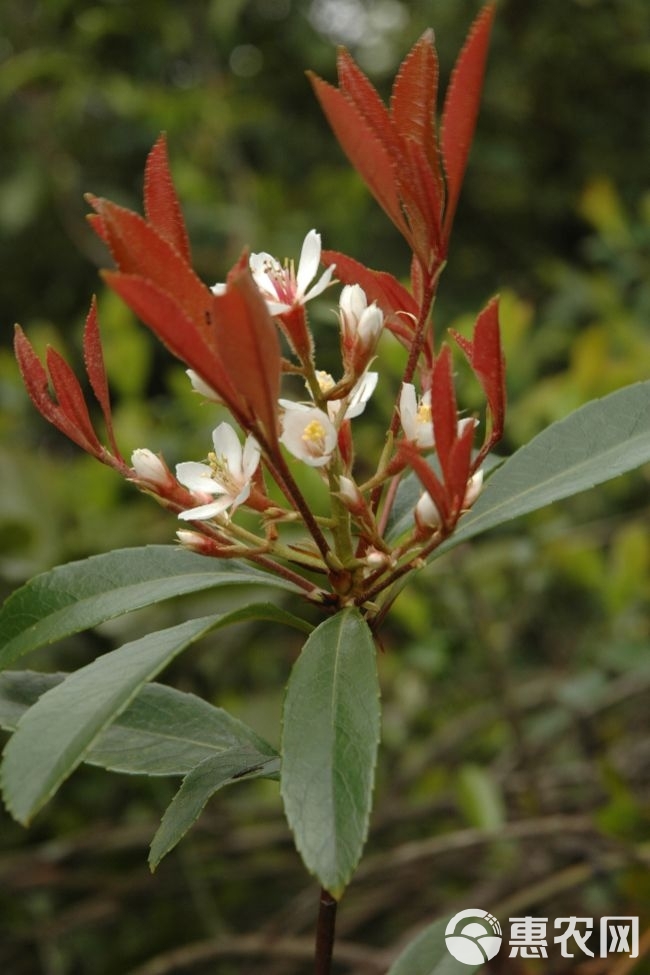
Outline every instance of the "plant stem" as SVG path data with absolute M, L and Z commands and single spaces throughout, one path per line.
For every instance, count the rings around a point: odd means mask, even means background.
M 315 975 L 330 975 L 334 943 L 337 902 L 326 890 L 322 889 L 320 895 L 319 909 L 316 936 Z

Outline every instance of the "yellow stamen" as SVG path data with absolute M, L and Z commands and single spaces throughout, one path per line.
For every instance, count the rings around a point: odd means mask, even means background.
M 311 452 L 317 453 L 322 453 L 325 446 L 325 429 L 321 423 L 317 420 L 312 420 L 304 429 L 301 438 Z
M 315 374 L 320 391 L 325 394 L 331 390 L 336 385 L 332 375 L 322 370 L 317 370 Z
M 417 412 L 417 422 L 422 423 L 430 423 L 432 419 L 432 413 L 431 406 L 425 402 L 421 402 L 418 407 Z

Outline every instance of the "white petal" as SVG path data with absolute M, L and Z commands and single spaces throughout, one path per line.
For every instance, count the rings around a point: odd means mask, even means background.
M 253 277 L 259 289 L 265 295 L 277 298 L 278 294 L 275 282 L 269 271 L 275 274 L 282 274 L 282 268 L 278 261 L 271 255 L 265 252 L 251 254 L 249 260 L 249 267 Z
M 354 318 L 356 320 L 360 319 L 367 307 L 367 297 L 364 290 L 358 285 L 346 285 L 342 290 L 339 302 L 340 308 L 343 313 Z
M 433 529 L 438 528 L 441 523 L 440 515 L 436 505 L 428 493 L 424 492 L 421 496 L 416 505 L 415 510 L 415 518 L 417 523 L 421 526 Z
M 321 237 L 313 228 L 306 236 L 303 243 L 299 260 L 296 282 L 298 290 L 298 296 L 305 296 L 305 290 L 316 274 L 320 262 L 321 250 Z
M 162 485 L 167 483 L 168 479 L 168 474 L 165 466 L 161 459 L 150 450 L 146 448 L 141 448 L 133 451 L 131 459 L 133 468 L 138 477 L 156 484 Z
M 248 436 L 245 441 L 242 459 L 242 472 L 247 482 L 251 479 L 259 464 L 260 456 L 260 446 L 252 436 Z
M 304 296 L 304 301 L 310 300 L 323 292 L 329 285 L 336 267 L 332 263 L 325 271 L 319 280 Z
M 278 401 L 280 406 L 286 411 L 290 411 L 303 412 L 308 411 L 314 408 L 313 405 L 305 403 L 297 402 L 281 398 Z
M 345 419 L 352 419 L 358 417 L 364 410 L 367 403 L 376 387 L 378 379 L 378 372 L 368 372 L 363 375 L 352 391 L 345 414 Z
M 215 296 L 222 296 L 226 293 L 227 287 L 227 283 L 219 283 L 214 284 L 210 289 Z
M 283 315 L 291 309 L 291 305 L 283 302 L 275 301 L 265 298 L 267 309 L 271 316 Z
M 381 332 L 384 322 L 384 315 L 377 305 L 373 303 L 364 311 L 359 319 L 358 328 L 358 333 L 363 346 L 367 348 L 374 346 Z
M 280 440 L 293 456 L 314 467 L 319 467 L 329 463 L 337 442 L 337 431 L 327 415 L 319 409 L 314 407 L 300 410 L 291 409 L 285 412 L 283 419 L 283 428 Z M 320 440 L 309 436 L 309 427 L 313 424 L 320 428 Z
M 207 399 L 212 401 L 221 402 L 220 398 L 216 392 L 192 369 L 185 370 L 189 378 L 194 391 L 202 395 Z
M 217 500 L 208 504 L 199 506 L 182 512 L 178 515 L 179 519 L 189 521 L 199 521 L 211 519 L 223 513 L 232 503 L 232 499 L 228 496 L 223 496 Z
M 246 482 L 242 487 L 238 494 L 234 497 L 231 496 L 230 501 L 233 511 L 247 500 L 250 494 L 250 483 Z
M 212 438 L 215 452 L 218 459 L 223 458 L 230 473 L 235 476 L 241 476 L 242 468 L 242 447 L 235 431 L 231 425 L 226 422 L 222 422 L 218 427 L 214 429 Z
M 470 508 L 474 504 L 482 490 L 483 480 L 483 469 L 479 469 L 470 478 L 467 483 L 466 489 L 463 502 L 463 508 Z
M 400 395 L 399 408 L 402 426 L 407 439 L 414 440 L 416 436 L 416 423 L 415 419 L 417 411 L 417 399 L 414 385 L 409 383 L 403 383 Z
M 208 465 L 196 462 L 183 462 L 176 465 L 176 474 L 178 481 L 191 491 L 206 495 L 223 493 L 223 488 L 214 481 L 211 468 Z

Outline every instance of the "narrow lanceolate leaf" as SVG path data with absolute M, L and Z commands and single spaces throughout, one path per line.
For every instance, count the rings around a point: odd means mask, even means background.
M 19 325 L 15 325 L 14 350 L 24 384 L 33 403 L 42 416 L 51 423 L 61 432 L 84 449 L 93 454 L 96 450 L 96 436 L 90 440 L 74 419 L 69 417 L 60 404 L 53 399 L 50 393 L 48 375 L 32 346 Z
M 417 936 L 400 955 L 390 968 L 387 975 L 471 975 L 484 965 L 487 956 L 474 942 L 479 939 L 473 937 L 467 949 L 467 961 L 462 962 L 456 959 L 447 948 L 445 936 L 448 920 L 442 919 L 433 923 Z M 473 963 L 468 957 L 475 950 L 481 959 Z
M 500 438 L 504 427 L 506 393 L 505 382 L 505 364 L 500 337 L 498 298 L 493 298 L 478 315 L 471 340 L 465 338 L 452 330 L 453 337 L 466 356 L 471 367 L 481 384 L 488 400 L 492 424 L 491 439 L 495 442 Z
M 151 683 L 144 686 L 126 709 L 97 739 L 87 752 L 83 762 L 115 772 L 153 776 L 184 776 L 206 759 L 216 758 L 235 749 L 251 749 L 271 754 L 273 750 L 253 730 L 221 708 L 212 705 L 197 696 L 161 684 Z M 0 728 L 14 732 L 23 715 L 47 691 L 63 682 L 69 675 L 62 673 L 49 674 L 26 671 L 8 671 L 0 674 Z
M 446 92 L 441 125 L 441 146 L 447 184 L 447 196 L 444 223 L 445 236 L 448 241 L 457 207 L 477 120 L 491 28 L 495 12 L 495 4 L 487 4 L 479 14 L 472 26 L 465 44 L 456 63 Z
M 632 385 L 589 403 L 546 429 L 504 463 L 488 481 L 483 493 L 469 513 L 463 516 L 454 535 L 437 550 L 438 554 L 491 528 L 597 485 L 650 461 L 650 381 Z
M 225 785 L 261 777 L 277 777 L 280 765 L 279 757 L 269 745 L 265 751 L 251 747 L 235 747 L 217 756 L 208 758 L 187 774 L 182 785 L 164 814 L 159 828 L 152 842 L 149 859 L 152 872 L 164 857 L 173 849 L 199 817 L 209 799 Z
M 435 127 L 438 75 L 438 62 L 432 31 L 428 29 L 411 50 L 401 65 L 393 86 L 390 105 L 392 118 L 398 131 L 403 138 L 414 141 L 424 149 L 433 177 L 440 182 L 437 140 Z
M 200 329 L 205 327 L 205 313 L 210 305 L 211 293 L 172 244 L 138 214 L 104 199 L 96 199 L 93 204 L 101 217 L 109 239 L 109 247 L 119 270 L 123 273 L 145 278 L 165 292 L 173 296 L 193 323 Z
M 411 236 L 409 227 L 403 215 L 395 183 L 393 160 L 389 151 L 355 106 L 345 94 L 314 75 L 308 73 L 317 97 L 341 147 L 354 167 L 359 173 L 377 201 L 408 242 Z
M 208 341 L 209 337 L 187 314 L 176 297 L 143 276 L 105 270 L 101 275 L 109 287 L 117 293 L 132 310 L 153 332 L 175 356 L 199 373 L 202 379 L 233 409 L 237 401 L 237 392 L 230 379 L 217 351 Z M 206 302 L 205 317 L 208 322 L 211 298 Z
M 340 897 L 358 864 L 368 829 L 380 728 L 379 691 L 373 640 L 369 628 L 357 611 L 346 609 L 319 626 L 309 638 L 292 672 L 287 689 L 283 720 L 281 788 L 287 818 L 294 834 L 296 845 L 307 868 L 334 897 Z
M 46 692 L 23 717 L 5 749 L 1 773 L 3 795 L 8 809 L 19 822 L 26 824 L 84 759 L 99 736 L 128 706 L 145 683 L 151 680 L 182 651 L 212 629 L 230 622 L 229 616 L 214 616 L 189 621 L 126 644 L 120 648 L 104 655 L 71 675 L 61 684 Z
M 111 447 L 116 456 L 121 458 L 120 452 L 116 442 L 113 428 L 109 389 L 104 360 L 98 322 L 96 299 L 93 297 L 85 325 L 83 346 L 84 354 L 84 362 L 89 381 L 94 394 L 101 407 Z
M 119 550 L 62 566 L 37 576 L 9 597 L 0 611 L 0 670 L 10 665 L 25 653 L 128 612 L 163 601 L 174 596 L 231 585 L 254 584 L 297 592 L 292 585 L 279 577 L 258 571 L 236 561 L 220 562 L 217 569 L 213 561 L 174 546 L 155 546 Z
M 180 204 L 175 190 L 170 171 L 165 136 L 161 135 L 148 156 L 145 172 L 144 187 L 144 202 L 147 219 L 162 237 L 170 242 L 189 265 L 191 258 L 189 240 Z
M 88 445 L 87 449 L 96 456 L 101 454 L 102 448 L 91 422 L 86 402 L 79 382 L 70 366 L 57 351 L 49 347 L 46 354 L 46 362 L 57 401 L 64 413 L 78 430 Z

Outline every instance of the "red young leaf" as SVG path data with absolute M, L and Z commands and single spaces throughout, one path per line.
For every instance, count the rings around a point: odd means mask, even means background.
M 399 142 L 389 114 L 377 91 L 346 50 L 342 48 L 337 59 L 337 65 L 340 89 L 354 105 L 375 135 L 385 148 L 394 163 L 399 163 Z
M 46 371 L 20 326 L 15 325 L 14 350 L 19 367 L 27 392 L 34 405 L 44 418 L 51 423 L 67 436 L 85 449 L 87 444 L 86 440 L 76 426 L 66 417 L 61 408 L 52 398 L 49 391 L 49 381 Z
M 423 147 L 412 141 L 405 141 L 403 145 L 403 161 L 397 180 L 404 207 L 406 211 L 416 245 L 414 249 L 423 260 L 424 268 L 430 272 L 433 263 L 440 250 L 440 246 L 443 204 L 444 199 L 440 182 L 433 176 Z
M 85 440 L 86 444 L 85 449 L 97 456 L 102 455 L 102 448 L 91 422 L 83 392 L 77 379 L 71 368 L 61 355 L 52 348 L 47 349 L 47 366 L 58 403 L 64 414 L 77 429 Z
M 415 141 L 417 135 L 424 135 L 416 129 L 412 129 L 413 138 L 402 137 L 398 127 L 381 100 L 377 92 L 346 51 L 341 51 L 338 60 L 339 79 L 341 90 L 348 96 L 386 150 L 393 166 L 394 181 L 404 210 L 407 215 L 413 247 L 427 264 L 432 243 L 432 228 L 434 237 L 440 236 L 435 230 L 440 225 L 442 197 L 438 189 L 438 206 L 433 218 L 428 211 L 429 186 L 435 181 L 425 152 Z M 418 109 L 417 104 L 403 110 L 412 116 Z M 433 137 L 433 118 L 429 127 L 429 135 Z
M 98 213 L 94 213 L 92 214 L 88 214 L 86 219 L 99 238 L 107 245 L 109 245 L 109 235 L 104 221 Z M 90 194 L 86 194 L 86 201 L 94 207 L 98 198 L 93 196 Z
M 199 328 L 205 327 L 205 315 L 211 303 L 211 293 L 181 256 L 178 251 L 138 214 L 102 199 L 94 202 L 106 228 L 112 253 L 119 270 L 124 273 L 148 279 L 161 290 L 173 295 L 175 299 Z
M 494 3 L 489 3 L 482 10 L 472 25 L 465 44 L 456 62 L 446 93 L 441 126 L 441 146 L 447 184 L 447 199 L 444 223 L 445 238 L 448 242 L 461 189 L 477 119 L 491 27 L 495 11 Z
M 331 250 L 324 250 L 321 255 L 321 261 L 325 266 L 336 265 L 336 277 L 344 284 L 359 284 L 365 292 L 369 303 L 375 301 L 387 317 L 396 313 L 417 317 L 419 307 L 411 294 L 395 277 L 388 273 L 370 269 L 347 255 Z M 411 318 L 407 318 L 412 327 L 413 322 Z
M 438 76 L 438 61 L 434 45 L 433 31 L 427 30 L 414 46 L 401 65 L 393 86 L 391 98 L 391 114 L 396 128 L 403 139 L 407 139 L 422 147 L 430 166 L 432 174 L 440 186 L 439 192 L 442 196 L 442 185 L 435 123 Z
M 453 337 L 466 356 L 474 372 L 480 381 L 487 398 L 490 411 L 492 427 L 490 440 L 493 444 L 501 437 L 503 430 L 506 400 L 505 377 L 505 363 L 502 351 L 500 338 L 498 298 L 493 298 L 480 313 L 475 324 L 473 338 L 469 340 L 452 331 Z
M 393 160 L 389 151 L 347 95 L 310 73 L 310 79 L 325 114 L 343 150 L 352 164 L 362 177 L 377 201 L 408 242 L 413 243 L 409 227 L 403 215 L 395 183 Z
M 147 219 L 157 232 L 173 246 L 188 264 L 192 263 L 188 236 L 180 204 L 173 183 L 169 167 L 165 134 L 157 140 L 148 157 L 145 171 L 144 186 L 144 203 Z
M 197 372 L 200 376 L 231 409 L 235 416 L 240 417 L 239 397 L 215 348 L 209 343 L 206 331 L 200 329 L 189 317 L 176 298 L 149 280 L 136 275 L 129 275 L 118 272 L 104 271 L 102 275 L 107 284 L 115 291 L 144 323 L 149 327 L 174 355 Z
M 113 451 L 117 456 L 121 456 L 115 440 L 112 419 L 109 390 L 98 324 L 96 299 L 93 297 L 85 325 L 84 334 L 84 361 L 89 381 L 94 394 L 102 410 L 110 444 Z
M 447 345 L 443 344 L 434 364 L 431 382 L 431 399 L 432 419 L 436 449 L 446 485 L 449 481 L 449 464 L 452 447 L 457 438 L 458 420 L 456 399 L 453 380 L 451 352 Z
M 277 330 L 249 270 L 247 254 L 243 254 L 238 263 L 228 274 L 226 293 L 213 297 L 211 312 L 214 340 L 224 367 L 236 389 L 241 402 L 245 404 L 248 420 L 248 429 L 261 424 L 269 443 L 277 444 L 278 404 L 282 366 L 280 347 Z
M 401 442 L 399 448 L 401 456 L 415 472 L 423 486 L 434 502 L 444 525 L 448 522 L 450 514 L 450 508 L 446 489 L 413 442 Z
M 447 468 L 445 472 L 445 485 L 452 512 L 456 515 L 460 514 L 472 465 L 472 449 L 474 437 L 474 423 L 468 423 L 452 445 L 447 462 Z

